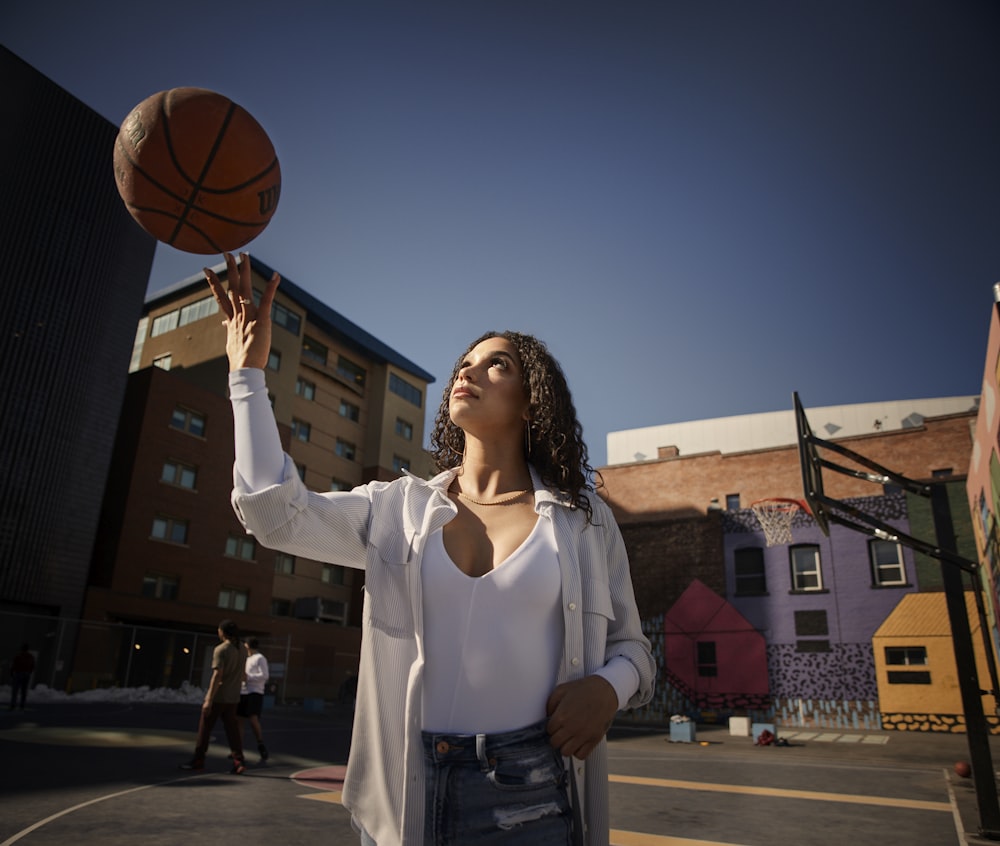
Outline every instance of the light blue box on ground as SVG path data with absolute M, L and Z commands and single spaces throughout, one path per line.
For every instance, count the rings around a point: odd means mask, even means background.
M 670 725 L 670 738 L 671 742 L 682 742 L 691 743 L 695 741 L 696 729 L 696 724 L 693 722 L 672 722 Z

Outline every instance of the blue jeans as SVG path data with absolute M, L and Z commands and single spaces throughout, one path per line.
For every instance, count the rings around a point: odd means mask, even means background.
M 454 846 L 516 843 L 520 846 L 565 846 L 571 842 L 572 815 L 567 791 L 568 777 L 561 756 L 550 744 L 544 721 L 522 729 L 493 735 L 459 735 L 423 733 L 425 758 L 426 800 L 424 846 Z

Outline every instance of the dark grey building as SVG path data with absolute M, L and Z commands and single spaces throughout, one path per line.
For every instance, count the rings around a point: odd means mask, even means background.
M 0 45 L 0 288 L 3 298 L 0 319 L 0 650 L 13 651 L 24 637 L 39 654 L 39 681 L 58 682 L 58 667 L 45 665 L 46 648 L 56 648 L 54 629 L 43 620 L 25 629 L 23 614 L 75 618 L 81 611 L 104 488 L 124 391 L 132 345 L 154 255 L 155 241 L 132 221 L 118 195 L 112 171 L 112 153 L 117 127 Z M 65 653 L 67 633 L 57 632 Z

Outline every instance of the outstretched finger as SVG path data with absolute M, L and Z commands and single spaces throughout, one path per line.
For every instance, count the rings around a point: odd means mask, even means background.
M 223 286 L 221 281 L 215 272 L 208 268 L 202 268 L 212 293 L 220 308 L 228 320 L 233 317 L 233 306 L 228 295 Z
M 275 271 L 265 288 L 258 306 L 259 311 L 264 314 L 270 314 L 270 309 L 278 286 L 280 282 L 280 275 Z

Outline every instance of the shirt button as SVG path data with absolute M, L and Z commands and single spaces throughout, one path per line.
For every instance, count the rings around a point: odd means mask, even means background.
M 577 666 L 581 663 L 580 662 L 579 658 L 574 657 L 571 661 L 572 666 Z
M 575 602 L 571 602 L 570 604 L 569 602 L 568 608 L 570 611 L 574 611 L 578 608 Z

